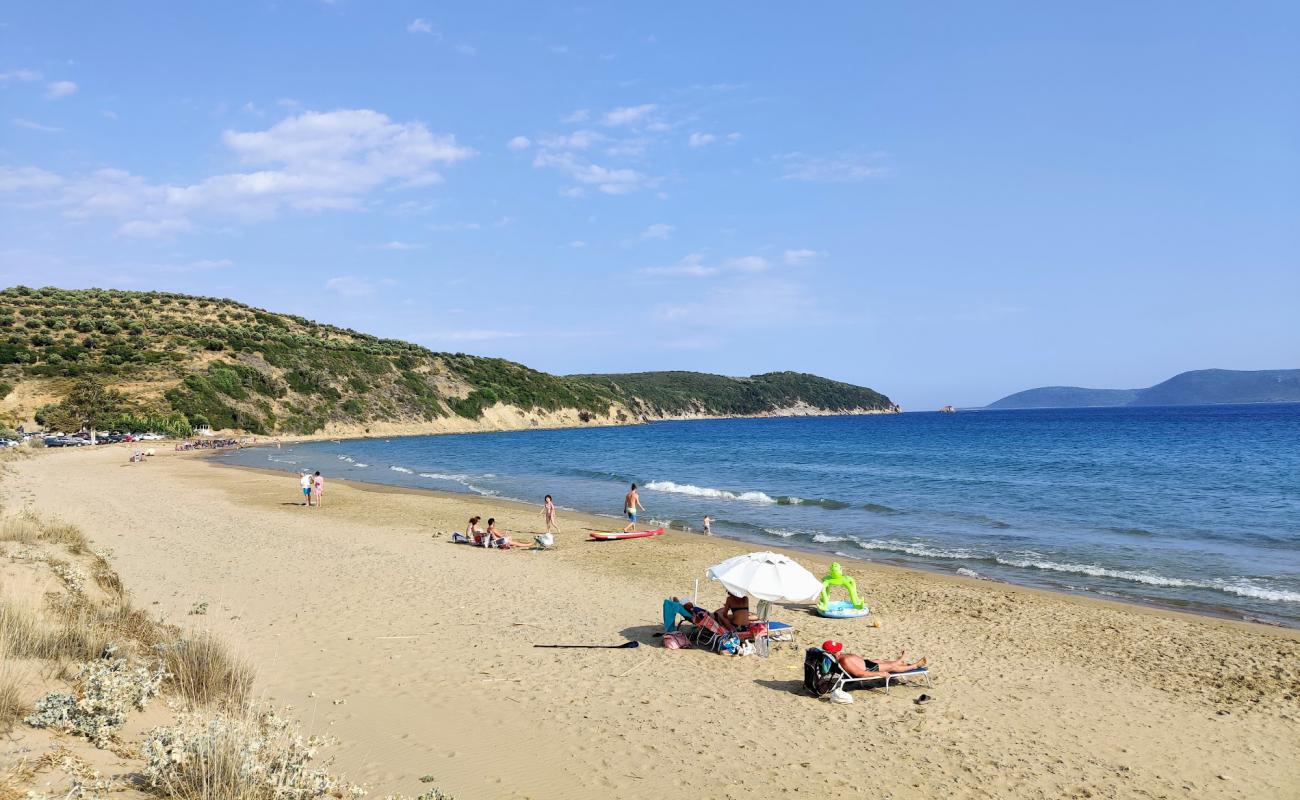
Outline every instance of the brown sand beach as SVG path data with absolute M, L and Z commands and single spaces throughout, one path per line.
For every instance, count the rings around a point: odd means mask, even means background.
M 96 546 L 106 548 L 136 602 L 179 624 L 212 629 L 257 667 L 256 694 L 294 708 L 307 729 L 338 737 L 338 770 L 377 793 L 419 794 L 423 775 L 458 798 L 1075 797 L 1300 797 L 1300 635 L 1296 631 L 1187 615 L 863 563 L 847 565 L 883 626 L 818 618 L 803 607 L 779 608 L 774 615 L 798 628 L 798 644 L 778 646 L 767 660 L 660 648 L 660 603 L 668 594 L 688 595 L 699 577 L 701 603 L 721 605 L 722 589 L 702 577 L 705 567 L 753 548 L 742 543 L 682 533 L 633 542 L 588 543 L 589 529 L 609 529 L 613 521 L 565 513 L 554 551 L 499 552 L 451 545 L 448 536 L 472 515 L 495 516 L 504 530 L 529 537 L 543 526 L 538 507 L 471 497 L 328 482 L 325 508 L 302 508 L 295 475 L 221 467 L 198 455 L 164 452 L 142 464 L 127 464 L 127 450 L 110 446 L 82 452 L 47 452 L 11 462 L 1 487 L 6 515 L 31 509 L 79 525 Z M 817 701 L 801 689 L 803 649 L 828 637 L 871 657 L 927 656 L 933 672 L 932 702 L 918 707 L 916 687 L 857 692 L 851 706 Z M 534 643 L 618 644 L 631 639 L 642 645 L 630 650 L 535 650 Z M 826 559 L 793 553 L 813 573 L 825 572 Z M 14 733 L 0 758 L 15 758 Z M 187 614 L 199 603 L 209 604 L 204 616 Z

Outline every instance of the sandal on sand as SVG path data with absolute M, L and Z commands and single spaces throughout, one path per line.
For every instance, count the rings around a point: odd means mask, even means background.
M 933 699 L 927 694 L 922 694 L 914 699 L 914 703 L 918 705 L 922 705 L 928 703 Z

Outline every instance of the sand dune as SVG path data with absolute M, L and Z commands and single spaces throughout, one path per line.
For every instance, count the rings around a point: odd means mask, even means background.
M 840 797 L 1300 797 L 1300 637 L 1293 631 L 1188 616 L 864 564 L 850 568 L 884 626 L 821 619 L 795 607 L 776 614 L 799 627 L 801 641 L 762 660 L 663 650 L 654 636 L 664 595 L 688 593 L 708 565 L 750 548 L 739 543 L 678 533 L 645 541 L 587 544 L 586 529 L 610 522 L 565 514 L 557 551 L 496 553 L 445 542 L 472 513 L 496 516 L 510 532 L 540 529 L 538 509 L 489 499 L 329 483 L 324 509 L 300 508 L 293 476 L 219 467 L 193 455 L 164 453 L 142 465 L 126 465 L 126 450 L 110 447 L 88 452 L 50 452 L 12 464 L 16 475 L 3 486 L 9 509 L 28 505 L 79 524 L 98 545 L 112 548 L 114 563 L 141 605 L 154 602 L 169 619 L 212 627 L 257 664 L 261 694 L 294 706 L 308 727 L 340 738 L 338 769 L 378 793 L 419 793 L 421 775 L 463 798 Z M 868 655 L 925 654 L 935 667 L 934 703 L 915 706 L 916 689 L 858 693 L 854 704 L 834 707 L 800 690 L 802 647 L 831 636 Z M 628 637 L 643 643 L 637 650 L 545 650 L 532 644 L 564 642 L 619 643 Z M 702 600 L 720 602 L 720 587 L 701 580 Z M 795 554 L 812 571 L 824 570 L 824 560 Z M 210 603 L 206 617 L 186 617 L 197 602 Z

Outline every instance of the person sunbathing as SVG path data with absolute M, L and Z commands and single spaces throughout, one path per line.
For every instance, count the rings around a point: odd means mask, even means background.
M 486 533 L 492 546 L 499 549 L 526 548 L 525 544 L 513 542 L 506 533 L 497 529 L 494 518 L 489 518 Z
M 714 612 L 714 616 L 723 626 L 732 631 L 745 628 L 751 623 L 751 616 L 749 610 L 749 601 L 747 596 L 735 596 L 728 592 L 723 607 Z
M 833 640 L 828 640 L 821 645 L 823 650 L 834 657 L 843 669 L 853 678 L 864 678 L 885 677 L 892 674 L 904 673 L 926 667 L 927 659 L 923 657 L 911 663 L 904 661 L 905 652 L 901 653 L 898 659 L 890 660 L 872 660 L 857 654 L 843 652 L 843 644 Z

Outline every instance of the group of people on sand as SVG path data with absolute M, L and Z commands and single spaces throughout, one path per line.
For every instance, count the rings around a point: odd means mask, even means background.
M 314 474 L 308 471 L 303 471 L 299 482 L 303 498 L 303 506 L 323 506 L 323 477 L 318 469 Z
M 905 651 L 896 659 L 871 659 L 854 653 L 844 652 L 843 644 L 834 640 L 827 640 L 822 645 L 822 650 L 834 657 L 847 674 L 855 678 L 874 678 L 909 672 L 925 667 L 928 663 L 925 657 L 912 662 L 905 661 Z M 754 620 L 749 608 L 749 597 L 739 596 L 727 592 L 723 606 L 712 613 L 687 601 L 672 600 L 682 603 L 684 608 L 693 613 L 706 615 L 713 619 L 728 633 L 742 632 L 750 627 Z
M 499 549 L 512 549 L 527 548 L 531 546 L 512 537 L 497 526 L 495 518 L 488 518 L 485 528 L 481 527 L 482 517 L 477 514 L 468 520 L 465 533 L 462 538 L 453 537 L 453 541 L 463 541 L 474 545 Z M 544 498 L 542 513 L 545 531 L 533 537 L 534 543 L 544 549 L 554 546 L 554 534 L 559 533 L 557 518 L 557 510 L 552 496 L 548 494 Z

